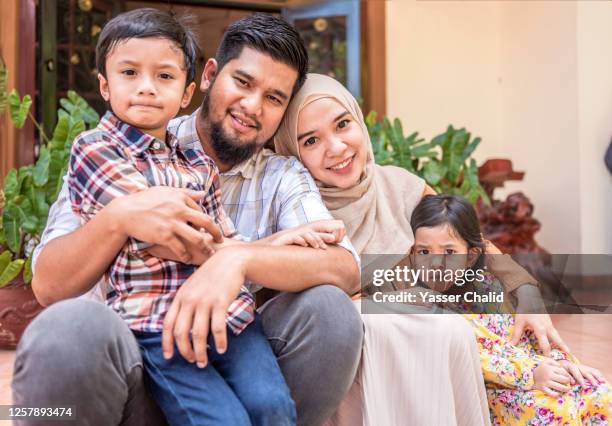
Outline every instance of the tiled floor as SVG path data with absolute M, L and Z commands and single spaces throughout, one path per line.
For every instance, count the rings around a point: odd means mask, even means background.
M 571 350 L 583 363 L 599 369 L 608 380 L 612 380 L 612 364 L 609 357 L 612 352 L 612 314 L 600 314 L 598 315 L 559 315 L 553 316 L 553 321 Z M 14 356 L 14 351 L 0 350 L 0 405 L 11 403 L 11 392 L 10 385 Z M 0 421 L 0 425 L 8 424 L 8 421 Z

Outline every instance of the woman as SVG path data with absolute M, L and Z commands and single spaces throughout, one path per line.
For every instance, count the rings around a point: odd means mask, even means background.
M 274 140 L 277 154 L 298 157 L 308 169 L 319 187 L 323 200 L 334 217 L 344 221 L 350 239 L 360 254 L 401 254 L 410 252 L 414 239 L 410 225 L 412 211 L 423 195 L 434 192 L 423 180 L 398 167 L 376 165 L 363 115 L 355 99 L 340 83 L 324 75 L 309 74 L 305 84 L 292 100 Z M 363 421 L 363 425 L 485 425 L 489 423 L 486 394 L 473 332 L 464 318 L 452 315 L 412 315 L 387 314 L 383 315 L 362 315 L 365 326 L 365 339 L 360 371 L 355 383 L 334 419 L 334 423 L 355 424 Z M 502 280 L 508 292 L 514 290 L 518 283 L 534 282 L 528 274 Z

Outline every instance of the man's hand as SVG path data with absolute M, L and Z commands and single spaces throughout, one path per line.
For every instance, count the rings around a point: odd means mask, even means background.
M 162 348 L 165 359 L 170 359 L 173 355 L 174 341 L 182 356 L 189 362 L 196 361 L 198 366 L 202 368 L 207 365 L 207 340 L 209 331 L 213 334 L 216 351 L 223 354 L 227 348 L 226 317 L 229 306 L 237 297 L 241 287 L 245 281 L 246 274 L 244 257 L 237 251 L 228 248 L 220 250 L 187 279 L 179 289 L 165 318 L 162 335 Z
M 516 314 L 514 331 L 512 337 L 511 344 L 517 345 L 526 329 L 533 330 L 539 346 L 545 356 L 550 357 L 551 351 L 551 344 L 555 346 L 566 353 L 571 353 L 567 345 L 566 345 L 553 325 L 549 314 Z
M 107 206 L 106 214 L 112 214 L 115 219 L 120 231 L 127 236 L 150 243 L 164 246 L 171 250 L 179 261 L 189 263 L 192 259 L 187 245 L 198 247 L 203 251 L 211 251 L 209 243 L 200 229 L 211 235 L 214 241 L 219 243 L 223 241 L 222 233 L 211 217 L 203 213 L 201 209 L 196 203 L 204 196 L 205 192 L 165 187 L 152 187 L 137 193 L 117 198 Z

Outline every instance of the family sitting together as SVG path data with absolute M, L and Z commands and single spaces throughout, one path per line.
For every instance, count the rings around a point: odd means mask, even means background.
M 106 24 L 95 47 L 100 91 L 109 108 L 96 127 L 79 135 L 73 143 L 67 175 L 33 259 L 33 288 L 40 303 L 50 306 L 30 324 L 18 346 L 12 387 L 14 403 L 35 406 L 73 406 L 80 425 L 462 425 L 607 425 L 612 402 L 608 384 L 597 370 L 580 364 L 569 352 L 546 314 L 360 314 L 360 255 L 367 254 L 461 255 L 466 269 L 498 250 L 483 239 L 473 207 L 459 196 L 437 195 L 422 179 L 397 167 L 376 165 L 364 118 L 355 98 L 339 83 L 326 75 L 308 74 L 308 56 L 299 34 L 282 19 L 259 13 L 229 25 L 214 58 L 207 60 L 199 86 L 205 99 L 192 115 L 173 118 L 188 105 L 196 87 L 197 42 L 191 30 L 175 15 L 153 9 L 139 9 L 117 16 Z M 534 278 L 510 262 L 485 258 L 493 280 L 523 303 L 539 292 Z M 431 283 L 431 289 L 444 293 L 450 286 Z M 263 148 L 272 140 L 275 150 Z

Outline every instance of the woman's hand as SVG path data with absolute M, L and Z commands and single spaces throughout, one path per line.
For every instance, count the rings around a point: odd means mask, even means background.
M 584 365 L 580 364 L 576 364 L 566 360 L 563 360 L 558 363 L 571 375 L 571 384 L 573 385 L 577 383 L 584 387 L 586 378 L 594 387 L 600 383 L 605 382 L 605 379 L 600 371 L 594 368 Z
M 533 372 L 534 380 L 534 388 L 543 391 L 550 396 L 557 397 L 560 393 L 564 393 L 570 390 L 571 378 L 570 374 L 562 367 L 560 363 L 547 357 L 542 363 L 535 368 Z
M 343 222 L 339 220 L 322 220 L 309 223 L 295 228 L 284 230 L 260 241 L 268 244 L 277 246 L 286 245 L 297 245 L 305 247 L 309 247 L 326 249 L 328 244 L 335 244 L 341 241 L 345 237 L 346 230 Z

